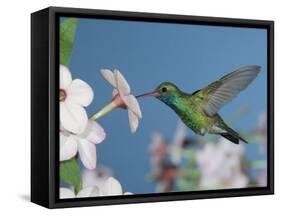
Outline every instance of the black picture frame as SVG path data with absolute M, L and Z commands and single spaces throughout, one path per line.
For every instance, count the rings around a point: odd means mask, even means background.
M 272 21 L 208 17 L 146 13 L 86 9 L 50 7 L 31 14 L 31 20 L 31 126 L 31 201 L 40 205 L 50 208 L 71 207 L 133 203 L 199 199 L 229 197 L 274 194 L 274 22 Z M 267 94 L 268 102 L 267 106 L 268 114 L 268 152 L 267 187 L 262 187 L 239 189 L 210 190 L 206 191 L 183 192 L 143 194 L 139 195 L 70 199 L 60 200 L 58 195 L 59 191 L 59 175 L 58 171 L 59 167 L 59 138 L 58 134 L 59 128 L 59 104 L 58 102 L 59 74 L 54 72 L 59 70 L 59 57 L 58 22 L 60 16 L 68 16 L 88 18 L 143 21 L 148 22 L 177 23 L 202 25 L 244 27 L 253 28 L 262 28 L 267 30 L 267 47 L 268 73 Z

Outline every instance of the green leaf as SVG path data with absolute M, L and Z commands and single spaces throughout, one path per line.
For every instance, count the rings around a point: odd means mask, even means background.
M 76 158 L 73 158 L 73 159 L 65 161 L 60 162 L 60 180 L 67 184 L 74 186 L 75 190 L 76 193 L 81 190 L 82 185 L 80 173 L 80 170 L 78 162 Z
M 74 43 L 75 34 L 78 20 L 75 18 L 68 18 L 60 22 L 60 64 L 62 64 L 68 66 L 71 56 Z

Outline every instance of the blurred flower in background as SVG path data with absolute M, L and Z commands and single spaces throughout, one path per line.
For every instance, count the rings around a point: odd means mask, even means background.
M 187 136 L 187 128 L 180 122 L 177 126 L 172 140 L 170 141 L 162 136 L 160 133 L 153 133 L 150 146 L 151 170 L 147 178 L 150 182 L 155 184 L 155 192 L 186 191 L 216 189 L 223 189 L 267 186 L 267 180 L 266 149 L 267 131 L 266 126 L 267 122 L 265 113 L 260 113 L 257 120 L 257 128 L 246 131 L 243 135 L 249 140 L 251 144 L 242 144 L 236 145 L 223 138 L 218 138 L 214 136 L 203 137 L 197 136 Z M 238 112 L 241 118 L 246 109 Z
M 152 134 L 152 140 L 149 151 L 151 155 L 151 164 L 153 167 L 153 168 L 157 169 L 161 163 L 164 159 L 166 154 L 167 148 L 167 146 L 163 137 L 159 133 L 156 133 Z
M 256 133 L 257 131 L 258 140 L 259 138 L 260 147 L 260 151 L 264 153 L 266 151 L 266 147 L 267 139 L 266 141 L 267 135 L 267 116 L 265 112 L 262 113 L 261 112 L 258 118 L 258 127 Z
M 153 174 L 152 178 L 156 181 L 157 181 L 156 190 L 158 192 L 163 192 L 163 191 L 167 192 L 172 191 L 173 188 L 175 183 L 175 178 L 177 174 L 177 168 L 167 157 L 168 146 L 164 138 L 158 133 L 154 133 L 152 136 L 152 140 L 150 149 L 151 159 L 151 165 L 153 170 Z
M 261 173 L 260 171 L 256 177 L 256 181 L 257 185 L 258 186 L 262 187 L 267 186 L 267 170 L 265 169 L 261 171 Z
M 249 180 L 243 170 L 244 150 L 245 152 L 244 145 L 235 145 L 224 138 L 220 138 L 218 143 L 208 143 L 204 145 L 204 147 L 196 152 L 196 159 L 201 175 L 199 183 L 199 188 L 212 189 L 240 188 L 247 187 Z
M 179 122 L 176 129 L 172 142 L 169 145 L 167 141 L 160 133 L 154 133 L 151 138 L 150 151 L 152 172 L 149 176 L 150 181 L 156 182 L 156 187 L 155 192 L 170 192 L 175 190 L 177 180 L 180 176 L 184 175 L 182 170 L 180 168 L 183 158 L 184 158 L 182 153 L 184 149 L 188 146 L 196 143 L 196 140 L 187 138 L 186 133 L 186 128 L 183 123 Z

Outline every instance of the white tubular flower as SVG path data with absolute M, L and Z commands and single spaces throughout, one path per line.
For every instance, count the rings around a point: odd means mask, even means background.
M 92 102 L 94 95 L 93 91 L 89 85 L 80 79 L 76 79 L 72 80 L 71 74 L 68 68 L 64 65 L 60 65 L 60 122 L 63 127 L 64 128 L 69 131 L 76 134 L 84 131 L 87 125 L 88 118 L 84 107 L 86 107 Z
M 120 72 L 119 70 L 115 70 L 112 72 L 111 70 L 107 69 L 102 69 L 101 72 L 103 76 L 113 87 L 113 97 L 111 103 L 110 103 L 93 116 L 92 119 L 96 119 L 102 116 L 116 108 L 124 108 L 128 110 L 128 115 L 131 132 L 133 133 L 137 130 L 139 120 L 142 116 L 139 104 L 135 96 L 134 97 L 131 93 L 130 87 L 128 83 L 124 77 Z

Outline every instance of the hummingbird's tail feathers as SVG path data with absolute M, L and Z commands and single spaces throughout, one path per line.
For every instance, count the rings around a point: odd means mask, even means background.
M 244 143 L 248 143 L 245 139 L 241 137 L 238 133 L 231 128 L 229 127 L 225 124 L 224 123 L 224 128 L 227 132 L 228 133 L 223 133 L 220 135 L 232 142 L 236 144 L 239 144 L 239 140 L 243 141 Z
M 239 144 L 239 139 L 235 137 L 230 134 L 224 133 L 226 134 L 221 134 L 221 136 L 235 144 Z
M 236 144 L 239 144 L 239 140 L 241 140 L 245 143 L 248 144 L 248 143 L 245 139 L 238 135 L 239 136 L 232 136 L 234 135 L 227 133 L 222 134 L 220 135 L 232 142 Z

